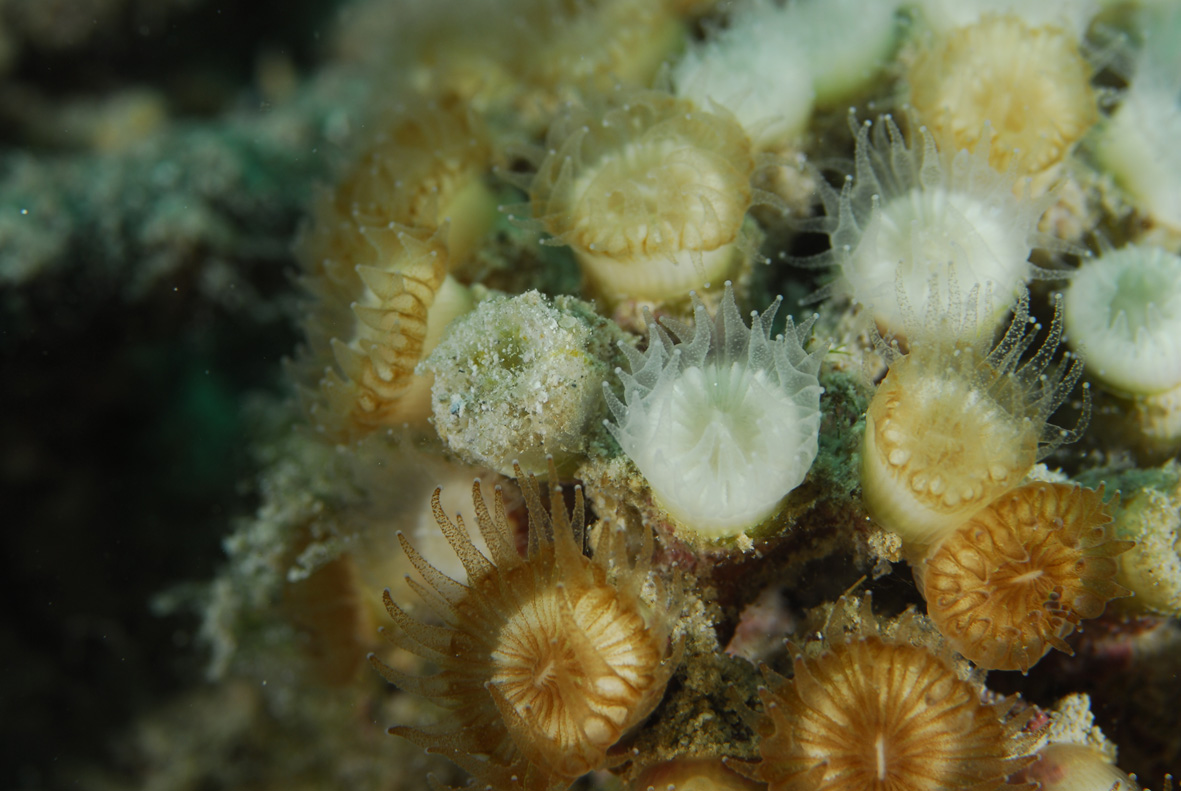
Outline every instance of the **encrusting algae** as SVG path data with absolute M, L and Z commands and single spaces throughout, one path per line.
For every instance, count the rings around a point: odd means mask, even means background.
M 309 429 L 276 443 L 259 515 L 234 538 L 209 621 L 224 673 L 271 672 L 296 710 L 321 656 L 337 689 L 369 714 L 338 727 L 364 730 L 347 757 L 397 775 L 383 787 L 466 782 L 453 766 L 417 755 L 410 771 L 381 762 L 408 742 L 463 768 L 473 789 L 553 791 L 569 788 L 922 791 L 1030 787 L 1044 761 L 1075 755 L 1055 734 L 1090 712 L 1053 702 L 1094 674 L 1159 668 L 1168 658 L 1128 645 L 1177 633 L 1179 495 L 1167 448 L 1122 431 L 1121 392 L 1091 396 L 1086 381 L 1126 392 L 1117 376 L 1173 346 L 1153 334 L 1171 320 L 1172 295 L 1135 283 L 1086 298 L 1088 282 L 1123 283 L 1107 249 L 1179 252 L 1155 193 L 1121 187 L 1087 136 L 1111 132 L 1111 72 L 1089 43 L 1090 4 L 1063 22 L 1039 3 L 890 2 L 868 7 L 886 26 L 851 25 L 856 1 L 645 2 L 634 20 L 616 0 L 473 0 L 469 15 L 435 20 L 424 5 L 388 37 L 382 101 L 335 185 L 316 202 L 298 248 L 308 300 L 305 348 L 291 367 Z M 1121 769 L 1160 773 L 1181 763 L 1181 737 L 1128 738 L 1140 706 L 1176 711 L 1178 690 L 1153 688 L 1155 704 L 1103 698 Z M 774 57 L 778 21 L 789 19 L 862 41 Z M 475 484 L 466 520 L 441 501 L 460 482 L 513 474 L 518 485 Z M 360 637 L 384 588 L 390 647 Z M 1114 2 L 1094 24 L 1134 28 L 1144 16 Z M 351 671 L 363 653 L 394 689 Z M 463 570 L 432 555 L 445 539 Z M 1160 369 L 1150 376 L 1154 394 L 1175 385 Z M 816 315 L 784 314 L 811 294 Z M 401 740 L 371 740 L 381 718 Z M 772 78 L 791 84 L 772 102 L 764 88 Z M 758 64 L 781 62 L 793 72 L 755 74 Z M 1145 351 L 1120 356 L 1123 342 L 1144 341 Z

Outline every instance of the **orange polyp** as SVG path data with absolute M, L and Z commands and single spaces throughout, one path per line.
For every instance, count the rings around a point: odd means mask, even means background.
M 412 584 L 446 622 L 445 626 L 429 626 L 407 615 L 386 592 L 385 605 L 400 630 L 389 635 L 394 643 L 439 665 L 439 674 L 423 678 L 407 675 L 371 657 L 374 667 L 390 682 L 453 711 L 454 728 L 443 732 L 396 725 L 390 732 L 450 758 L 490 788 L 535 791 L 563 790 L 582 774 L 613 764 L 607 750 L 655 707 L 679 661 L 680 643 L 669 644 L 673 618 L 641 601 L 640 588 L 647 583 L 652 544 L 649 534 L 638 557 L 630 561 L 625 534 L 601 525 L 592 559 L 581 552 L 586 530 L 581 489 L 577 490 L 573 520 L 567 515 L 559 486 L 551 487 L 551 513 L 545 513 L 534 477 L 523 479 L 518 471 L 529 515 L 528 553 L 523 558 L 516 549 L 499 489 L 490 512 L 483 499 L 478 480 L 472 488 L 478 527 L 489 548 L 490 560 L 472 544 L 461 518 L 454 523 L 442 512 L 437 491 L 433 503 L 436 521 L 468 572 L 466 586 L 444 575 L 423 559 L 401 535 L 402 547 L 430 587 Z
M 1017 789 L 1029 786 L 1006 786 L 1006 778 L 1028 763 L 1029 740 L 1019 735 L 1023 718 L 1009 716 L 1010 700 L 987 706 L 974 685 L 959 678 L 947 662 L 924 647 L 863 634 L 830 640 L 821 653 L 806 651 L 794 661 L 794 677 L 787 681 L 765 670 L 771 688 L 759 690 L 766 714 L 759 748 L 761 759 L 750 776 L 768 783 L 769 791 L 940 791 L 953 788 Z
M 1065 639 L 1082 620 L 1100 616 L 1109 600 L 1129 593 L 1116 582 L 1117 564 L 1114 558 L 1131 547 L 1133 542 L 1112 540 L 1111 517 L 1103 504 L 1101 492 L 1071 485 L 1039 482 L 1021 486 L 989 506 L 944 540 L 930 555 L 920 571 L 930 618 L 959 652 L 982 668 L 1026 671 L 1052 648 L 1073 654 Z

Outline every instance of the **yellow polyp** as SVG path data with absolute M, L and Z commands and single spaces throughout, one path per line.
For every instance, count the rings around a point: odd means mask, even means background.
M 919 556 L 999 495 L 1016 485 L 1037 460 L 1038 430 L 980 394 L 970 379 L 926 379 L 903 359 L 893 366 L 867 411 L 861 470 L 864 503 L 874 520 L 901 536 L 908 554 Z
M 729 274 L 741 256 L 740 234 L 753 198 L 751 180 L 756 168 L 751 142 L 732 116 L 701 111 L 692 102 L 654 91 L 625 92 L 597 110 L 574 108 L 552 125 L 546 143 L 548 154 L 541 162 L 529 190 L 534 222 L 551 235 L 553 243 L 570 245 L 597 293 L 613 301 L 628 297 L 654 300 L 683 297 L 687 290 Z
M 1092 69 L 1079 52 L 1076 36 L 1052 25 L 1032 28 L 1015 15 L 986 15 L 978 22 L 949 32 L 920 54 L 908 69 L 909 101 L 943 150 L 976 149 L 987 123 L 995 133 L 988 160 L 1001 173 L 1013 166 L 1020 175 L 1038 175 L 1063 160 L 1083 134 L 1100 118 L 1096 98 L 1090 83 Z

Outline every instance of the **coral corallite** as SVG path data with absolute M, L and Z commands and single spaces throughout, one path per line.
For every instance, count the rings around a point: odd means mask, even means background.
M 1075 35 L 1051 25 L 1032 28 L 1015 15 L 989 15 L 976 23 L 950 32 L 912 62 L 909 74 L 911 103 L 943 149 L 976 148 L 986 120 L 997 133 L 989 157 L 993 167 L 1003 171 L 1014 165 L 1020 174 L 1034 176 L 1060 162 L 1099 116 L 1094 92 L 1090 84 L 1091 68 L 1080 53 Z
M 921 572 L 930 618 L 958 652 L 985 669 L 1028 671 L 1051 647 L 1073 654 L 1065 639 L 1083 619 L 1100 616 L 1109 600 L 1129 593 L 1116 582 L 1118 556 L 1132 546 L 1132 542 L 1112 540 L 1111 517 L 1103 505 L 1101 492 L 1070 485 L 1039 482 L 1025 485 L 1000 498 L 944 540 L 928 558 Z
M 610 301 L 626 297 L 657 300 L 683 296 L 686 291 L 727 275 L 744 255 L 736 244 L 754 196 L 751 179 L 756 167 L 751 142 L 740 125 L 720 108 L 714 113 L 701 111 L 692 102 L 655 91 L 624 94 L 599 115 L 577 107 L 555 122 L 547 135 L 546 153 L 530 186 L 531 211 L 539 226 L 552 235 L 552 243 L 571 246 L 591 284 Z
M 664 609 L 659 583 L 655 605 L 641 599 L 640 591 L 648 582 L 652 543 L 650 534 L 634 561 L 629 560 L 627 534 L 600 523 L 591 559 L 581 552 L 585 533 L 582 493 L 577 489 L 573 520 L 567 515 L 559 486 L 551 486 L 551 515 L 545 512 L 536 481 L 519 478 L 528 508 L 528 549 L 525 557 L 518 552 L 499 488 L 490 512 L 477 483 L 472 487 L 478 527 L 488 546 L 490 559 L 474 547 L 460 518 L 453 523 L 443 511 L 436 492 L 433 504 L 436 520 L 465 567 L 469 582 L 464 585 L 435 570 L 400 536 L 404 549 L 431 588 L 410 582 L 447 625 L 427 625 L 411 617 L 385 594 L 386 607 L 399 628 L 388 634 L 394 643 L 439 665 L 440 673 L 426 678 L 407 675 L 371 657 L 371 662 L 387 680 L 404 690 L 429 698 L 453 712 L 455 727 L 445 730 L 395 726 L 389 731 L 451 759 L 489 788 L 540 791 L 565 788 L 582 774 L 619 762 L 607 751 L 654 708 L 679 660 L 681 642 L 669 644 L 673 617 Z
M 948 664 L 924 647 L 888 642 L 875 635 L 833 644 L 818 656 L 796 658 L 792 680 L 772 679 L 776 686 L 759 692 L 774 730 L 763 737 L 755 777 L 768 783 L 770 791 L 935 791 L 966 788 L 976 791 L 1004 788 L 1007 777 L 1027 764 L 1025 739 L 1018 735 L 1023 718 L 1008 716 L 1009 702 L 991 705 L 981 702 L 979 689 L 958 677 Z
M 882 351 L 891 358 L 888 372 L 867 410 L 861 469 L 864 504 L 876 522 L 900 535 L 909 554 L 916 558 L 998 496 L 1017 485 L 1040 456 L 1074 437 L 1080 430 L 1067 431 L 1048 424 L 1048 418 L 1065 399 L 1083 371 L 1078 358 L 1050 367 L 1063 332 L 1058 310 L 1045 341 L 1034 355 L 1024 358 L 1041 325 L 1029 325 L 1028 300 L 1024 295 L 1014 308 L 1014 318 L 1002 339 L 993 346 L 990 333 L 976 329 L 970 313 L 964 314 L 955 304 L 920 332 L 912 331 L 910 351 L 905 356 L 882 344 Z
M 648 481 L 657 502 L 682 525 L 707 540 L 737 536 L 773 514 L 782 499 L 803 481 L 818 451 L 820 385 L 816 376 L 826 347 L 807 353 L 803 347 L 812 322 L 796 327 L 789 317 L 784 335 L 771 339 L 771 326 L 779 305 L 778 300 L 761 315 L 754 313 L 750 329 L 742 319 L 728 282 L 721 305 L 714 318 L 694 293 L 695 329 L 664 318 L 664 327 L 649 318 L 650 340 L 646 355 L 625 346 L 632 372 L 617 371 L 625 386 L 623 403 L 605 387 L 608 403 L 618 423 L 606 425 Z M 676 344 L 669 330 L 681 340 Z
M 1019 188 L 1015 172 L 997 172 L 989 163 L 990 139 L 982 139 L 972 151 L 939 147 L 925 126 L 912 131 L 909 145 L 893 119 L 887 115 L 874 124 L 865 123 L 856 131 L 856 172 L 840 191 L 821 183 L 820 189 L 827 216 L 810 224 L 830 236 L 831 250 L 817 256 L 810 266 L 837 266 L 840 276 L 812 298 L 820 298 L 832 292 L 867 306 L 882 330 L 900 333 L 906 322 L 906 301 L 921 314 L 951 293 L 951 279 L 934 280 L 949 270 L 971 299 L 965 309 L 976 310 L 983 327 L 1000 322 L 1011 300 L 1017 298 L 1030 278 L 1042 275 L 1028 260 L 1035 245 L 1043 243 L 1036 226 L 1052 199 L 1048 196 L 1033 198 Z

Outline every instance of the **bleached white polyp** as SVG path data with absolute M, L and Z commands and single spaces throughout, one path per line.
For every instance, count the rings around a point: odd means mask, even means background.
M 1017 171 L 997 172 L 989 165 L 990 131 L 973 151 L 939 152 L 930 131 L 919 127 L 909 143 L 891 117 L 884 116 L 875 124 L 862 124 L 857 131 L 855 175 L 840 192 L 824 183 L 818 186 L 828 214 L 811 226 L 830 235 L 831 249 L 814 258 L 814 266 L 837 266 L 840 275 L 814 298 L 837 294 L 867 306 L 880 326 L 895 333 L 903 331 L 905 310 L 898 297 L 903 294 L 920 313 L 952 295 L 936 287 L 950 288 L 950 279 L 932 279 L 949 271 L 978 305 L 967 306 L 977 312 L 983 325 L 996 326 L 1032 276 L 1045 277 L 1028 260 L 1032 249 L 1050 241 L 1037 232 L 1039 219 L 1054 199 L 1052 192 L 1033 198 L 1025 187 L 1016 198 Z
M 1165 392 L 1181 386 L 1181 257 L 1157 247 L 1132 244 L 1085 262 L 1073 276 L 1064 298 L 1064 321 L 1069 341 L 1086 355 L 1091 374 L 1109 388 L 1125 394 L 1148 395 Z
M 617 422 L 607 427 L 646 478 L 659 505 L 678 522 L 709 540 L 736 536 L 771 516 L 785 496 L 802 482 L 817 453 L 821 389 L 817 376 L 824 347 L 810 354 L 802 347 L 813 322 L 796 327 L 789 316 L 784 334 L 773 339 L 770 330 L 781 300 L 777 299 L 763 314 L 753 314 L 751 328 L 744 323 L 728 283 L 719 311 L 713 317 L 698 296 L 693 293 L 695 328 L 665 318 L 659 325 L 648 315 L 650 342 L 646 354 L 624 346 L 632 372 L 617 371 L 625 388 L 622 402 L 605 386 L 607 401 Z

